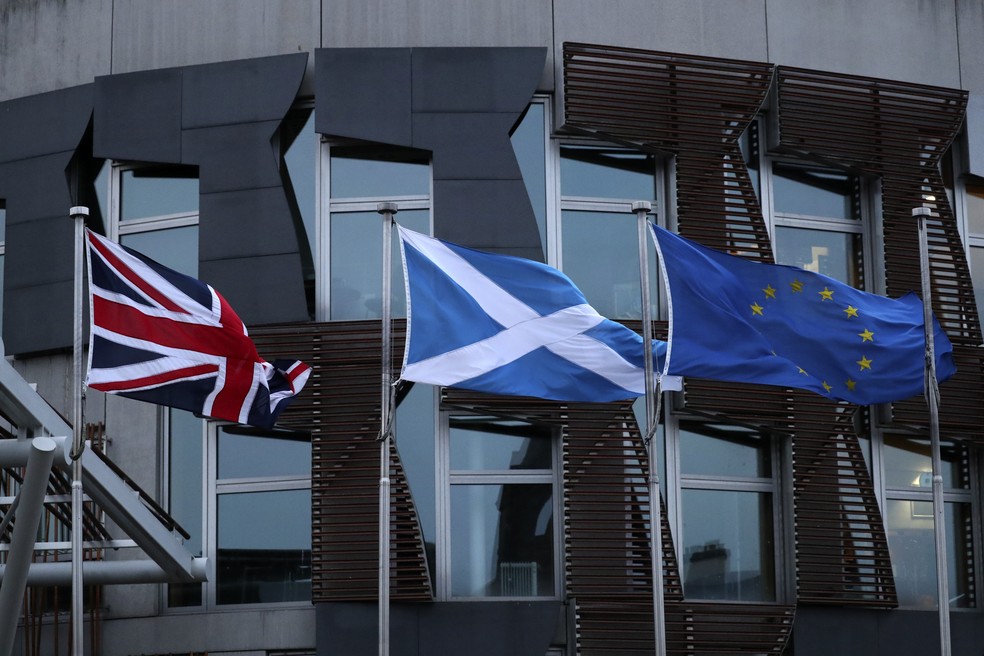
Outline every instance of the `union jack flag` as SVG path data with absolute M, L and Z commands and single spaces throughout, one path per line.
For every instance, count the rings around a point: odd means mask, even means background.
M 272 364 L 261 359 L 241 320 L 221 295 L 209 285 L 165 267 L 140 254 L 87 230 L 91 341 L 89 352 L 87 384 L 96 390 L 181 409 L 207 416 L 270 429 L 281 411 L 302 388 L 310 374 L 310 367 L 298 361 L 276 360 Z

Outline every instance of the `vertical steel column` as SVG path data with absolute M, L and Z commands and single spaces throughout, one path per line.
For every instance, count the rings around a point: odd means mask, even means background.
M 84 236 L 85 220 L 89 213 L 88 207 L 77 206 L 70 209 L 70 214 L 74 224 L 75 263 L 74 268 L 74 313 L 73 366 L 71 383 L 73 404 L 72 423 L 73 430 L 71 499 L 72 511 L 72 585 L 71 622 L 72 650 L 73 656 L 81 656 L 83 652 L 83 597 L 82 564 L 83 525 L 82 516 L 83 499 L 81 455 L 84 448 L 82 359 L 83 341 L 83 301 Z
M 381 301 L 382 345 L 380 456 L 379 513 L 379 592 L 378 596 L 379 630 L 379 656 L 389 656 L 390 554 L 390 494 L 389 457 L 391 433 L 392 391 L 391 298 L 391 271 L 393 215 L 398 211 L 396 203 L 378 203 L 377 210 L 383 217 L 382 228 L 382 297 Z
M 943 499 L 938 406 L 939 396 L 935 362 L 934 327 L 932 309 L 932 294 L 928 253 L 927 217 L 932 216 L 931 208 L 923 206 L 912 209 L 912 216 L 917 217 L 925 339 L 925 393 L 929 409 L 932 470 L 932 488 L 939 622 L 941 656 L 949 656 L 951 652 L 950 636 L 949 595 L 945 524 L 945 504 Z
M 658 418 L 658 400 L 662 390 L 655 389 L 652 340 L 651 295 L 649 283 L 648 251 L 649 235 L 648 214 L 653 207 L 649 201 L 640 201 L 632 204 L 632 210 L 637 216 L 642 312 L 642 331 L 645 380 L 646 424 L 644 428 L 644 438 L 649 464 L 648 489 L 650 501 L 650 555 L 653 585 L 655 655 L 661 656 L 665 655 L 665 618 L 663 594 L 661 522 L 658 469 L 658 456 L 654 439 Z

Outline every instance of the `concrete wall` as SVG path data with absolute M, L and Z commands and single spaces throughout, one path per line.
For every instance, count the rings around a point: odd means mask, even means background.
M 316 47 L 525 46 L 541 46 L 556 54 L 565 40 L 591 42 L 750 60 L 984 91 L 984 53 L 979 46 L 984 34 L 984 7 L 976 0 L 827 0 L 615 0 L 603 4 L 589 0 L 453 0 L 208 0 L 81 0 L 7 0 L 0 4 L 0 100 L 91 82 L 98 75 L 300 52 L 312 53 Z M 550 90 L 560 63 L 549 57 L 540 88 Z

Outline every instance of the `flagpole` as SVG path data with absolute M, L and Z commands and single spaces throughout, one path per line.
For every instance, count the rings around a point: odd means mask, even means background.
M 380 434 L 379 535 L 379 555 L 378 606 L 379 656 L 389 656 L 390 557 L 390 497 L 389 456 L 391 435 L 392 387 L 391 298 L 391 270 L 393 217 L 399 209 L 395 203 L 379 203 L 376 210 L 383 217 L 382 278 L 381 319 L 382 327 L 381 425 Z
M 652 208 L 651 202 L 646 201 L 632 203 L 632 210 L 637 216 L 642 312 L 642 330 L 644 361 L 646 420 L 644 430 L 644 441 L 649 463 L 648 488 L 650 503 L 650 538 L 649 542 L 653 584 L 653 610 L 655 656 L 665 656 L 665 635 L 661 522 L 658 469 L 658 454 L 654 438 L 657 426 L 661 393 L 658 382 L 654 385 L 654 373 L 652 340 L 651 293 L 649 282 L 648 249 L 649 236 L 648 215 Z
M 943 486 L 938 409 L 939 393 L 936 371 L 934 343 L 934 330 L 928 250 L 927 218 L 932 216 L 931 208 L 924 206 L 913 208 L 912 215 L 917 218 L 923 307 L 924 311 L 926 385 L 925 392 L 929 409 L 932 469 L 932 488 L 939 622 L 941 656 L 951 655 L 947 553 L 945 527 L 945 505 L 943 497 Z
M 74 321 L 72 377 L 72 411 L 73 442 L 71 451 L 72 467 L 71 498 L 72 516 L 71 539 L 72 574 L 71 631 L 73 656 L 83 656 L 83 581 L 82 577 L 83 513 L 83 497 L 81 456 L 84 448 L 82 364 L 83 316 L 84 225 L 90 209 L 84 206 L 76 206 L 69 209 L 74 225 Z

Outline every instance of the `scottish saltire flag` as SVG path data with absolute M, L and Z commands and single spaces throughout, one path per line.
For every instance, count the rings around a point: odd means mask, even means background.
M 924 386 L 925 339 L 922 301 L 913 293 L 896 300 L 860 291 L 834 279 L 796 267 L 758 263 L 712 250 L 653 225 L 652 229 L 669 292 L 671 308 L 669 373 L 725 381 L 768 384 L 810 390 L 828 397 L 863 405 L 900 400 L 922 394 Z M 955 373 L 950 342 L 935 319 L 934 340 L 938 380 L 944 381 Z
M 558 270 L 531 260 L 473 250 L 416 233 L 400 226 L 399 230 L 403 255 L 408 304 L 408 335 L 401 377 L 406 380 L 504 395 L 528 396 L 554 400 L 601 402 L 632 398 L 645 394 L 642 338 L 629 329 L 597 314 L 571 280 Z
M 264 428 L 273 427 L 279 413 L 302 388 L 310 374 L 310 367 L 298 361 L 278 360 L 271 364 L 261 359 L 242 322 L 225 300 L 208 284 L 169 269 L 140 254 L 87 230 L 90 303 L 90 343 L 87 384 L 95 389 L 221 419 Z

